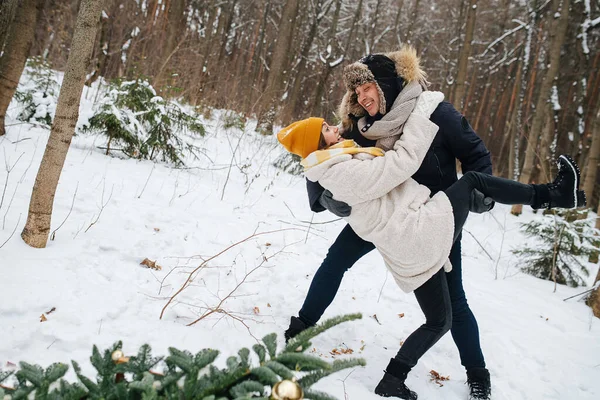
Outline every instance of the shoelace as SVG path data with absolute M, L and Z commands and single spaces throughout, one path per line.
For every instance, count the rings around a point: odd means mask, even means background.
M 482 400 L 489 400 L 491 393 L 491 389 L 488 383 L 483 381 L 477 381 L 471 380 L 469 382 L 471 398 Z

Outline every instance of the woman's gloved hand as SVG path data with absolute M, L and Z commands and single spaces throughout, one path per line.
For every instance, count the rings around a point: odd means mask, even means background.
M 319 199 L 320 204 L 335 215 L 339 217 L 348 217 L 351 213 L 352 207 L 346 203 L 333 199 L 332 194 L 329 190 L 324 190 Z

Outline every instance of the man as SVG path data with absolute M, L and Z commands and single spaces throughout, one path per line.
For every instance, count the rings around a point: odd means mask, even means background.
M 426 87 L 425 74 L 421 71 L 415 49 L 405 47 L 394 53 L 370 55 L 344 68 L 344 80 L 348 90 L 340 106 L 345 138 L 354 140 L 363 147 L 373 146 L 375 142 L 365 137 L 371 135 L 374 126 L 395 126 L 404 114 L 408 115 L 414 106 L 414 99 Z M 418 182 L 428 187 L 432 195 L 447 188 L 457 180 L 456 159 L 461 162 L 462 172 L 475 171 L 492 174 L 490 153 L 464 117 L 449 102 L 442 102 L 429 119 L 439 126 L 439 131 L 420 168 L 413 177 Z M 307 328 L 316 324 L 337 293 L 344 273 L 360 258 L 374 249 L 374 244 L 361 240 L 348 224 L 340 233 L 314 277 L 298 317 L 292 317 L 289 328 L 285 333 L 286 341 Z M 459 236 L 452 249 L 449 258 L 453 267 L 446 276 L 452 304 L 452 336 L 459 351 L 462 365 L 466 368 L 471 400 L 490 400 L 491 392 L 490 374 L 486 368 L 480 344 L 477 322 L 467 302 L 462 283 L 461 244 Z M 350 215 L 351 208 L 346 204 L 335 201 L 319 184 L 307 181 L 307 187 L 311 209 L 317 213 L 326 209 L 341 217 Z M 478 212 L 488 211 L 494 205 L 479 192 L 472 196 L 471 210 Z M 385 370 L 394 373 L 394 358 Z M 407 391 L 406 399 L 416 398 L 415 392 Z M 404 381 L 407 371 L 400 371 L 396 374 Z

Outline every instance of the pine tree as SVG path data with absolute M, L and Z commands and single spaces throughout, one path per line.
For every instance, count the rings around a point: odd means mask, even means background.
M 106 154 L 115 149 L 114 145 L 120 146 L 119 150 L 131 157 L 154 160 L 158 157 L 177 165 L 183 164 L 184 150 L 194 154 L 195 147 L 183 141 L 179 135 L 187 132 L 204 137 L 205 132 L 204 127 L 196 116 L 186 112 L 176 103 L 172 101 L 167 101 L 157 95 L 155 89 L 145 80 L 140 80 L 117 82 L 110 85 L 108 92 L 96 108 L 96 112 L 82 129 L 83 133 L 100 133 L 107 137 Z
M 590 219 L 578 219 L 577 214 L 584 213 L 585 211 L 560 211 L 547 214 L 541 219 L 536 219 L 521 225 L 526 236 L 536 239 L 533 247 L 526 243 L 522 248 L 511 251 L 520 258 L 520 264 L 523 271 L 536 277 L 575 287 L 585 284 L 584 278 L 589 277 L 589 271 L 585 264 L 589 256 L 599 251 L 600 241 L 597 236 L 598 232 L 593 226 L 594 221 Z
M 71 361 L 79 383 L 70 383 L 62 379 L 68 370 L 67 364 L 56 363 L 44 370 L 39 366 L 21 362 L 16 373 L 0 371 L 0 398 L 10 395 L 12 400 L 26 399 L 33 396 L 37 399 L 58 400 L 106 399 L 123 400 L 189 400 L 193 399 L 208 400 L 237 400 L 277 398 L 323 400 L 335 400 L 333 396 L 310 389 L 314 384 L 322 378 L 344 369 L 366 365 L 363 359 L 350 358 L 329 363 L 320 358 L 303 353 L 311 347 L 310 340 L 330 328 L 343 322 L 361 318 L 361 314 L 351 314 L 330 319 L 303 332 L 288 343 L 281 351 L 277 352 L 277 335 L 273 333 L 266 336 L 252 348 L 254 355 L 248 348 L 243 348 L 226 360 L 226 368 L 220 369 L 212 365 L 220 353 L 214 349 L 204 349 L 195 354 L 170 347 L 166 358 L 152 356 L 150 346 L 143 344 L 136 356 L 124 357 L 121 341 L 102 352 L 94 345 L 90 360 L 97 372 L 95 381 L 83 375 L 77 362 Z M 306 372 L 300 379 L 296 379 L 296 372 Z M 289 390 L 297 394 L 289 395 Z

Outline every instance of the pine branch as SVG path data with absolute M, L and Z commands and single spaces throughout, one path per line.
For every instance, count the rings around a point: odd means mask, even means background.
M 305 330 L 289 341 L 283 351 L 286 352 L 302 352 L 309 348 L 308 341 L 323 332 L 343 322 L 350 321 L 362 318 L 362 314 L 356 313 L 332 318 L 318 325 Z

